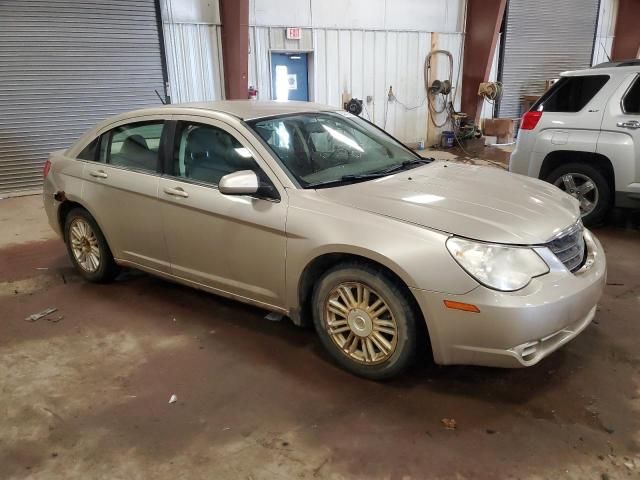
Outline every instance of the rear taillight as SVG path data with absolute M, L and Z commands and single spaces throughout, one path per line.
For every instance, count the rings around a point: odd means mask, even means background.
M 51 164 L 50 160 L 47 160 L 44 165 L 43 171 L 43 175 L 45 179 L 46 178 L 51 168 Z
M 543 111 L 529 111 L 524 114 L 521 121 L 520 130 L 533 130 L 537 125 L 542 115 Z

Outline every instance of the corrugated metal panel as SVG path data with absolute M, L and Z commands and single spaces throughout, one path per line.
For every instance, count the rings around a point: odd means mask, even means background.
M 41 187 L 41 169 L 50 151 L 68 147 L 78 136 L 105 117 L 145 105 L 159 103 L 154 90 L 164 93 L 163 72 L 155 0 L 114 0 L 109 2 L 82 0 L 3 0 L 0 4 L 0 133 L 0 193 L 30 190 Z
M 535 2 L 527 0 L 510 0 L 508 4 L 502 73 L 504 92 L 499 104 L 499 117 L 521 117 L 521 99 L 523 95 L 539 95 L 544 92 L 545 80 L 555 78 L 563 71 L 586 68 L 591 65 L 598 10 L 598 0 L 567 0 L 560 2 L 553 0 L 539 0 Z
M 464 27 L 464 12 L 466 0 L 249 0 L 249 24 L 264 27 L 302 27 L 345 30 L 354 30 L 410 32 L 430 31 L 442 33 L 454 33 L 462 31 Z
M 356 98 L 364 99 L 368 96 L 374 97 L 363 115 L 404 141 L 415 142 L 421 139 L 426 140 L 427 122 L 426 95 L 423 78 L 424 59 L 431 48 L 432 33 L 428 32 L 411 32 L 346 30 L 317 28 L 307 30 L 313 33 L 313 41 L 303 40 L 298 47 L 289 49 L 312 50 L 310 75 L 312 100 L 340 107 L 343 93 L 347 92 Z M 260 99 L 270 99 L 270 49 L 285 49 L 279 39 L 284 38 L 284 29 L 276 27 L 250 27 L 250 51 L 249 84 L 258 87 Z M 436 48 L 449 49 L 454 56 L 454 83 L 459 85 L 461 77 L 459 73 L 462 44 L 462 34 L 437 34 Z M 444 57 L 435 59 L 439 72 L 448 77 L 448 63 Z M 393 86 L 394 92 L 401 103 L 386 103 L 389 86 Z M 459 108 L 459 94 L 454 104 Z
M 220 25 L 192 23 L 174 23 L 164 22 L 165 48 L 172 103 L 192 101 L 203 101 L 218 100 L 224 98 L 224 90 L 221 43 L 221 32 Z
M 594 49 L 592 61 L 592 66 L 597 64 L 609 61 L 612 49 L 615 27 L 615 23 L 617 15 L 618 0 L 600 0 L 600 4 Z
M 488 80 L 490 82 L 496 82 L 498 77 L 498 70 L 500 51 L 500 46 L 502 39 L 502 34 L 499 34 L 498 37 L 496 47 L 492 61 L 492 64 Z M 481 114 L 480 117 L 484 119 L 485 118 L 494 118 L 496 104 L 492 101 L 484 100 L 482 104 Z

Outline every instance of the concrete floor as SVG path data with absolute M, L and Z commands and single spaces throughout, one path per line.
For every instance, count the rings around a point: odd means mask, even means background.
M 640 274 L 640 232 L 610 227 L 596 230 L 605 247 L 609 263 L 609 282 L 594 323 L 574 341 L 535 367 L 519 370 L 419 365 L 400 379 L 385 383 L 368 382 L 343 372 L 331 363 L 312 331 L 298 329 L 288 322 L 268 322 L 262 311 L 131 271 L 109 286 L 84 283 L 72 270 L 62 242 L 51 237 L 37 196 L 0 200 L 0 478 L 219 479 L 381 478 L 400 479 L 446 478 L 595 479 L 640 478 Z M 27 323 L 24 317 L 51 306 L 59 309 L 47 319 Z M 456 419 L 456 430 L 444 429 L 442 418 Z M 168 404 L 171 394 L 177 395 L 177 403 Z

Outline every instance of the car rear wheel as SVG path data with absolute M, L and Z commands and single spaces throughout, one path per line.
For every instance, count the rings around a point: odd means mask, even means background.
M 590 164 L 574 163 L 567 163 L 557 168 L 549 174 L 546 180 L 576 198 L 580 203 L 580 207 L 583 223 L 588 226 L 592 226 L 602 222 L 611 206 L 612 198 L 611 190 L 605 177 L 600 170 Z
M 379 380 L 398 375 L 411 363 L 416 350 L 416 315 L 405 293 L 384 271 L 368 265 L 356 263 L 339 265 L 322 276 L 315 288 L 313 298 L 314 324 L 324 346 L 340 365 L 354 374 L 370 379 Z
M 119 269 L 114 260 L 103 234 L 94 219 L 85 209 L 75 208 L 68 213 L 65 219 L 65 240 L 69 256 L 78 272 L 86 279 L 93 282 L 108 282 L 116 277 Z

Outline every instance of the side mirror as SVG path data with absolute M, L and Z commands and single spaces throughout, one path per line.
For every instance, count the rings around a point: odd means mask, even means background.
M 259 189 L 259 179 L 255 172 L 248 170 L 242 170 L 225 175 L 220 180 L 218 187 L 221 193 L 227 195 L 247 195 L 256 194 Z

